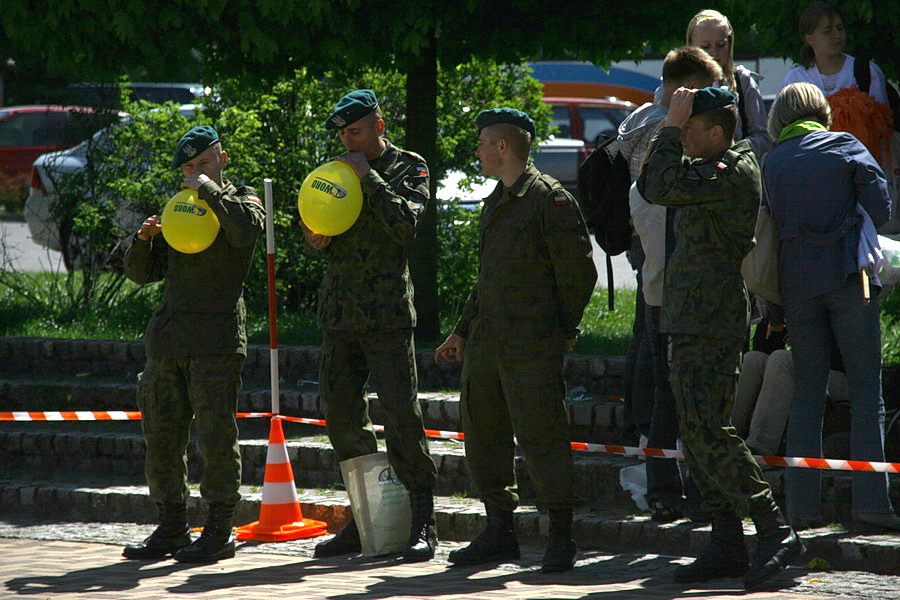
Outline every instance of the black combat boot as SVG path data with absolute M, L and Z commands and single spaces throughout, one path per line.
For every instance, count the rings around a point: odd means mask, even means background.
M 234 557 L 235 553 L 235 539 L 233 533 L 233 527 L 234 505 L 212 503 L 209 507 L 208 517 L 200 537 L 190 545 L 178 551 L 175 555 L 175 560 L 188 563 L 206 563 Z
M 189 530 L 186 519 L 186 508 L 184 504 L 172 504 L 164 503 L 158 505 L 160 525 L 156 528 L 152 534 L 140 543 L 127 545 L 123 551 L 123 557 L 130 559 L 144 560 L 163 558 L 178 551 L 191 543 Z
M 514 528 L 513 511 L 502 510 L 486 504 L 487 524 L 485 530 L 466 547 L 450 552 L 448 558 L 449 562 L 456 566 L 475 565 L 485 563 L 519 559 L 520 551 Z
M 787 524 L 785 517 L 774 502 L 763 511 L 752 516 L 757 532 L 757 548 L 753 556 L 750 567 L 744 578 L 744 585 L 746 589 L 751 589 L 785 569 L 788 565 L 800 557 L 805 548 L 803 543 L 791 526 Z
M 437 544 L 435 524 L 433 495 L 430 490 L 425 492 L 410 492 L 411 524 L 410 536 L 403 557 L 405 562 L 420 562 L 429 560 L 434 557 Z
M 572 537 L 572 525 L 573 513 L 572 509 L 550 509 L 549 514 L 549 539 L 548 546 L 542 560 L 542 572 L 547 573 L 567 571 L 574 568 L 576 552 L 576 546 Z
M 344 527 L 330 540 L 316 544 L 314 552 L 314 556 L 318 558 L 324 558 L 337 556 L 352 553 L 359 553 L 361 550 L 361 543 L 357 526 L 354 519 L 351 517 Z
M 698 558 L 693 563 L 677 568 L 673 574 L 674 581 L 681 583 L 703 582 L 714 579 L 739 577 L 745 574 L 748 568 L 748 554 L 744 544 L 742 523 L 735 515 L 712 515 L 712 534 L 709 542 Z

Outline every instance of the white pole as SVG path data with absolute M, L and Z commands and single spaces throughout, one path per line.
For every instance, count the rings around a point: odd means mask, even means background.
M 270 337 L 270 379 L 271 401 L 271 412 L 276 415 L 280 413 L 280 400 L 278 358 L 277 309 L 275 279 L 275 252 L 274 215 L 272 185 L 272 180 L 267 177 L 264 181 L 266 220 L 266 241 L 269 307 Z

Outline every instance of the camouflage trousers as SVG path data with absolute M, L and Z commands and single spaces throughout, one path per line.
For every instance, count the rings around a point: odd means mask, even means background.
M 354 331 L 342 330 L 325 330 L 321 347 L 320 392 L 324 403 L 329 438 L 339 461 L 377 452 L 376 438 L 369 414 L 366 388 L 371 374 L 382 410 L 388 459 L 397 477 L 409 491 L 428 492 L 433 490 L 436 478 L 436 467 L 430 455 L 418 399 L 414 343 L 411 329 Z
M 737 373 L 743 344 L 741 340 L 727 339 L 677 333 L 672 335 L 672 350 L 670 380 L 677 407 L 680 432 L 684 445 L 685 459 L 711 513 L 720 515 L 733 514 L 739 516 L 765 514 L 774 502 L 770 488 L 744 442 L 737 434 L 731 423 Z
M 201 496 L 210 503 L 234 504 L 240 499 L 241 462 L 238 443 L 238 430 L 235 418 L 237 395 L 241 385 L 240 373 L 245 357 L 238 354 L 223 354 L 171 358 L 148 357 L 143 373 L 139 374 L 138 405 L 142 415 L 142 425 L 146 446 L 145 472 L 151 497 L 156 503 L 183 503 L 188 498 L 187 475 L 187 447 L 191 422 L 195 419 L 199 447 L 204 465 L 200 488 Z
M 518 504 L 519 498 L 515 469 L 516 439 L 525 459 L 525 466 L 536 489 L 538 508 L 543 509 L 571 508 L 579 502 L 573 491 L 573 462 L 568 429 L 561 355 L 536 359 L 498 360 L 480 352 L 476 344 L 466 346 L 461 379 L 461 419 L 464 433 L 467 462 L 476 490 L 483 502 L 504 510 L 514 510 Z

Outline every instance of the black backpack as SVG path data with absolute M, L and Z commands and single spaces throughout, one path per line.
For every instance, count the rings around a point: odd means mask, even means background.
M 630 248 L 632 233 L 630 222 L 629 193 L 631 179 L 627 161 L 620 152 L 617 137 L 600 142 L 597 146 L 581 164 L 578 169 L 578 185 L 580 197 L 580 204 L 589 230 L 594 236 L 598 244 L 607 255 L 606 259 L 609 301 L 609 310 L 615 309 L 613 295 L 614 289 L 611 256 L 618 255 Z
M 854 63 L 854 77 L 856 80 L 858 89 L 865 93 L 869 93 L 871 83 L 870 60 L 857 57 Z M 900 94 L 897 90 L 891 83 L 886 81 L 887 94 L 890 108 L 893 115 L 894 127 L 894 131 L 900 132 Z

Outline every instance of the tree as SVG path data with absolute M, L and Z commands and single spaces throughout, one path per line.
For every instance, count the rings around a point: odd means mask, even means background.
M 168 68 L 190 59 L 192 48 L 201 54 L 207 72 L 240 76 L 259 85 L 306 67 L 313 76 L 330 71 L 355 71 L 367 66 L 398 70 L 406 75 L 406 146 L 433 161 L 436 153 L 437 64 L 449 68 L 475 57 L 515 63 L 544 56 L 570 56 L 604 65 L 614 60 L 642 57 L 646 48 L 658 52 L 682 43 L 687 20 L 707 3 L 693 0 L 662 0 L 650 2 L 589 1 L 550 4 L 533 0 L 464 0 L 456 2 L 384 0 L 308 0 L 304 2 L 279 2 L 272 0 L 183 0 L 119 2 L 110 15 L 107 3 L 96 0 L 61 0 L 42 4 L 37 15 L 28 0 L 6 0 L 1 17 L 6 41 L 45 58 L 49 69 L 117 73 L 127 65 L 142 64 L 150 76 L 164 76 Z M 900 28 L 900 3 L 889 0 L 842 0 L 834 3 L 844 12 L 851 35 L 848 51 L 865 50 L 892 76 L 898 75 L 896 50 Z M 808 0 L 722 1 L 719 5 L 740 31 L 755 31 L 766 54 L 795 57 L 799 44 L 796 32 L 797 17 Z M 435 214 L 429 208 L 423 223 L 415 273 L 420 320 L 419 332 L 428 340 L 438 337 L 434 269 L 436 262 Z M 868 36 L 875 29 L 880 36 Z

